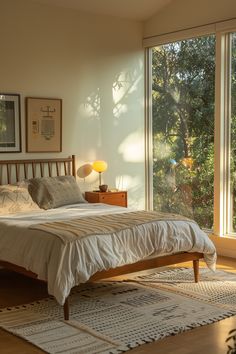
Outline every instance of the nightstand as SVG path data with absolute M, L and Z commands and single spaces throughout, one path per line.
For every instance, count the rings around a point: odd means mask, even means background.
M 85 199 L 90 203 L 102 203 L 120 206 L 125 207 L 127 207 L 127 192 L 125 191 L 120 191 L 116 192 L 85 192 Z

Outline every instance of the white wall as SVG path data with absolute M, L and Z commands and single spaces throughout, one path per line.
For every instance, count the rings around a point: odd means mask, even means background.
M 148 37 L 156 35 L 184 29 L 230 19 L 236 16 L 236 0 L 172 0 L 172 2 L 162 9 L 158 14 L 147 21 L 144 26 L 144 37 Z
M 90 162 L 96 159 L 104 159 L 109 163 L 108 171 L 103 174 L 104 180 L 109 186 L 129 189 L 129 205 L 144 208 L 144 59 L 142 44 L 142 27 L 141 23 L 101 16 L 95 16 L 68 9 L 32 3 L 28 0 L 0 0 L 0 30 L 1 36 L 0 59 L 0 93 L 17 93 L 21 94 L 22 132 L 22 153 L 8 154 L 1 153 L 0 159 L 63 156 L 74 154 L 78 156 L 77 167 L 86 162 Z M 63 128 L 62 141 L 63 151 L 59 154 L 33 154 L 25 153 L 25 117 L 24 100 L 26 96 L 63 98 Z M 90 190 L 98 185 L 97 175 L 94 171 L 92 176 L 88 177 L 85 182 L 79 179 L 82 190 Z

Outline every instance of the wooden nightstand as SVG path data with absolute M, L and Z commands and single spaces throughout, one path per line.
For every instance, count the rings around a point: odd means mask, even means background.
M 116 192 L 85 192 L 85 199 L 90 203 L 102 203 L 120 206 L 125 207 L 127 207 L 127 192 L 125 191 L 120 191 Z

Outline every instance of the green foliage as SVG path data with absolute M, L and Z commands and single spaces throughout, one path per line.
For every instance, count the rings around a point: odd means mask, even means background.
M 210 229 L 213 224 L 213 208 L 214 154 L 214 108 L 215 52 L 215 36 L 209 36 L 194 39 L 186 40 L 165 45 L 153 49 L 153 63 L 152 67 L 153 85 L 153 168 L 153 189 L 154 209 L 163 211 L 179 213 L 193 218 L 203 227 Z

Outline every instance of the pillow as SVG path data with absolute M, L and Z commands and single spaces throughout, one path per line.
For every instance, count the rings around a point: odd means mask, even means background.
M 36 203 L 34 203 L 27 189 L 27 188 L 21 186 L 13 185 L 2 185 L 4 186 L 0 186 L 0 215 L 29 211 L 40 210 L 40 209 Z
M 83 203 L 87 203 L 85 199 L 84 199 L 77 183 L 74 176 L 58 176 L 56 177 L 49 177 L 33 178 L 28 181 L 29 185 L 28 188 L 33 200 L 37 203 L 40 208 L 47 209 L 56 208 L 65 205 L 70 204 Z

